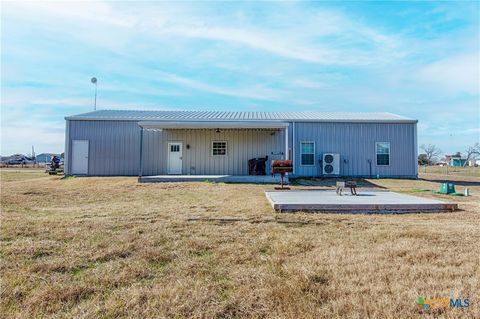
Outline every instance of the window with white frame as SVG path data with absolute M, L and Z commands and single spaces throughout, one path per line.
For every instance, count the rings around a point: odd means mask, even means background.
M 301 165 L 305 165 L 306 166 L 315 164 L 315 146 L 314 142 L 301 142 L 300 145 L 300 152 L 301 160 L 300 158 Z
M 377 142 L 376 145 L 376 165 L 379 166 L 388 166 L 390 163 L 390 143 L 388 142 Z
M 225 141 L 212 141 L 212 156 L 223 156 L 227 155 L 227 142 Z

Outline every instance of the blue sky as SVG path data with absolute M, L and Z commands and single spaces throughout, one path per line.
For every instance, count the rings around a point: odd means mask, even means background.
M 470 145 L 480 140 L 480 42 L 479 2 L 154 2 L 1 2 L 1 154 L 28 153 L 34 144 L 36 153 L 64 151 L 64 116 L 92 111 L 94 88 L 90 81 L 92 75 L 98 78 L 98 109 L 161 109 L 270 111 L 277 110 L 326 111 L 391 112 L 418 119 L 419 144 L 434 143 L 445 152 L 463 151 Z

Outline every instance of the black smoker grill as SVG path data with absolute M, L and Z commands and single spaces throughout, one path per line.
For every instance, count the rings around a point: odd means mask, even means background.
M 268 155 L 264 158 L 255 158 L 248 160 L 248 169 L 249 175 L 266 175 L 266 164 L 265 164 L 268 159 Z

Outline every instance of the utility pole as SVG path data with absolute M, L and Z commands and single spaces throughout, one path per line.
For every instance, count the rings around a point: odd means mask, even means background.
M 36 162 L 36 158 L 33 144 L 32 146 L 32 152 L 31 156 L 33 160 L 33 163 L 35 166 Z
M 97 79 L 96 77 L 92 77 L 91 79 L 91 83 L 95 85 L 95 91 L 94 106 L 94 111 L 96 111 L 97 94 Z

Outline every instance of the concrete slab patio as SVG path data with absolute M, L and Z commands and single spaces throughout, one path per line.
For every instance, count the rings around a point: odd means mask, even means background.
M 156 175 L 154 176 L 145 176 L 139 177 L 139 182 L 143 183 L 154 182 L 181 182 L 204 181 L 220 182 L 231 183 L 242 183 L 265 184 L 276 184 L 280 183 L 280 176 L 276 176 L 274 177 L 270 175 L 260 176 L 254 176 L 246 175 L 248 176 L 226 175 Z M 284 181 L 288 182 L 287 177 Z
M 435 212 L 454 211 L 459 207 L 456 203 L 442 201 L 438 200 L 407 195 L 386 191 L 363 191 L 357 196 L 348 195 L 338 196 L 335 191 L 325 190 L 300 190 L 298 191 L 266 191 L 265 193 L 267 198 L 275 210 L 281 212 L 303 211 L 324 212 L 351 213 L 401 213 L 424 212 Z

